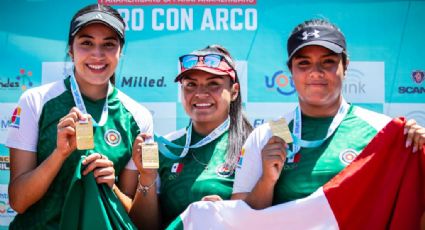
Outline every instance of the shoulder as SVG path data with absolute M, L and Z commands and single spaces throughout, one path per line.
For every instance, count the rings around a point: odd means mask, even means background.
M 352 112 L 357 118 L 362 120 L 372 127 L 377 130 L 380 130 L 385 126 L 392 120 L 389 116 L 379 113 L 357 106 L 353 106 L 353 110 Z
M 21 99 L 33 100 L 36 101 L 41 102 L 45 102 L 60 95 L 67 90 L 62 80 L 61 80 L 59 81 L 58 81 L 43 85 L 30 89 L 26 91 L 21 95 Z
M 116 89 L 117 91 L 117 96 L 120 101 L 123 105 L 132 115 L 135 119 L 136 121 L 143 120 L 150 122 L 152 122 L 152 116 L 149 110 L 145 107 L 128 96 L 124 93 L 118 89 Z

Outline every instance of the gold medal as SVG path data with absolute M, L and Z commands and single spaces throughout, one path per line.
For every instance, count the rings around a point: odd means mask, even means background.
M 148 169 L 158 169 L 159 167 L 159 160 L 158 147 L 157 143 L 153 142 L 155 143 L 142 143 L 142 164 L 143 168 Z
M 78 150 L 82 150 L 93 149 L 94 147 L 93 127 L 93 125 L 91 119 L 87 119 L 87 121 L 78 121 L 76 124 L 76 138 L 77 148 Z
M 280 118 L 280 119 L 273 121 L 275 120 L 270 121 L 269 124 L 272 131 L 273 136 L 277 136 L 281 138 L 287 143 L 292 143 L 293 141 L 290 131 L 285 119 L 284 118 Z

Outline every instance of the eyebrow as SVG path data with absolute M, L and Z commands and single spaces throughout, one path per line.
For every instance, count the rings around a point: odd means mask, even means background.
M 321 57 L 321 58 L 326 57 L 336 56 L 340 55 L 331 51 L 330 52 L 322 56 Z M 300 54 L 297 55 L 296 56 L 295 54 L 294 59 L 298 59 L 309 58 L 309 56 Z
M 81 38 L 85 38 L 94 39 L 94 37 L 90 35 L 84 34 L 81 35 L 77 37 L 80 39 Z M 110 36 L 103 39 L 104 40 L 114 40 L 118 41 L 118 40 L 117 38 L 113 36 Z
M 207 78 L 207 80 L 220 79 L 224 79 L 224 77 L 219 75 L 214 75 L 212 76 Z M 185 78 L 183 79 L 182 80 L 186 79 L 189 80 L 196 80 L 196 79 L 189 76 L 185 76 L 187 77 L 183 77 Z

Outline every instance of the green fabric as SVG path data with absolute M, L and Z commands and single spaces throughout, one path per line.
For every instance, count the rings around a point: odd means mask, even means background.
M 159 195 L 163 222 L 166 226 L 188 207 L 191 202 L 199 201 L 203 196 L 215 194 L 220 196 L 224 199 L 230 199 L 234 178 L 234 174 L 224 177 L 217 174 L 217 168 L 221 166 L 225 161 L 227 152 L 228 138 L 228 133 L 226 132 L 211 143 L 196 149 L 190 149 L 188 154 L 183 159 L 175 161 L 160 155 L 160 163 L 159 174 L 161 182 Z M 183 164 L 183 170 L 179 173 L 174 173 L 171 171 L 174 163 L 179 163 Z M 196 143 L 204 137 L 193 131 L 191 143 Z M 180 145 L 184 145 L 187 136 L 185 135 L 173 141 L 173 142 Z M 176 155 L 181 153 L 181 149 L 170 149 Z M 208 162 L 208 170 L 206 170 L 204 165 L 198 162 Z M 193 158 L 195 156 L 198 161 Z
M 349 112 L 333 135 L 323 144 L 319 147 L 315 148 L 301 148 L 299 154 L 299 161 L 292 163 L 286 163 L 274 190 L 273 204 L 278 204 L 305 197 L 315 191 L 347 166 L 340 160 L 341 153 L 350 149 L 354 150 L 358 155 L 363 149 L 377 133 L 376 129 L 371 126 L 364 120 L 356 116 L 354 112 L 357 107 L 351 106 Z M 333 118 L 314 118 L 302 115 L 302 137 L 306 140 L 315 140 L 324 138 Z M 293 122 L 291 122 L 289 126 L 292 131 Z
M 184 228 L 183 222 L 180 216 L 179 216 L 165 229 L 168 230 L 183 230 Z
M 107 156 L 114 164 L 115 174 L 119 175 L 130 159 L 132 154 L 132 144 L 140 130 L 133 116 L 124 106 L 117 95 L 118 91 L 114 88 L 112 93 L 108 95 L 108 119 L 104 126 L 100 127 L 94 127 L 94 135 L 95 149 L 89 152 L 98 152 Z M 75 150 L 67 159 L 63 164 L 60 170 L 45 194 L 39 201 L 27 209 L 25 213 L 17 215 L 10 225 L 10 229 L 58 229 L 63 203 L 65 199 L 65 195 L 69 188 L 72 178 L 81 156 L 89 154 L 87 151 L 81 151 Z M 71 92 L 69 90 L 69 77 L 64 80 L 67 90 L 58 96 L 46 102 L 43 107 L 38 126 L 39 128 L 37 148 L 37 165 L 40 165 L 53 151 L 56 147 L 57 125 L 60 119 L 66 115 L 75 105 Z M 89 113 L 98 121 L 104 104 L 104 100 L 92 101 L 83 96 L 84 102 Z M 121 140 L 118 145 L 112 146 L 105 141 L 105 134 L 111 130 L 117 130 L 120 134 Z
M 109 187 L 105 184 L 97 184 L 92 172 L 85 176 L 82 175 L 81 163 L 84 157 L 82 157 L 76 169 L 71 182 L 70 188 L 66 196 L 62 212 L 62 217 L 60 223 L 60 229 L 66 230 L 83 229 L 91 230 L 94 229 L 136 229 L 118 199 Z

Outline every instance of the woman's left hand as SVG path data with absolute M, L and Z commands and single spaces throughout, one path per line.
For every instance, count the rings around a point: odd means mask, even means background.
M 83 160 L 82 165 L 86 166 L 83 172 L 84 176 L 93 171 L 93 174 L 98 184 L 105 183 L 111 188 L 112 188 L 115 182 L 115 170 L 113 166 L 113 162 L 109 160 L 106 156 L 99 153 L 94 153 L 89 155 Z
M 418 150 L 422 150 L 423 146 L 425 143 L 425 128 L 416 123 L 415 119 L 411 119 L 406 122 L 404 130 L 404 134 L 407 135 L 406 142 L 406 148 L 412 146 L 413 146 L 412 152 L 416 152 Z

